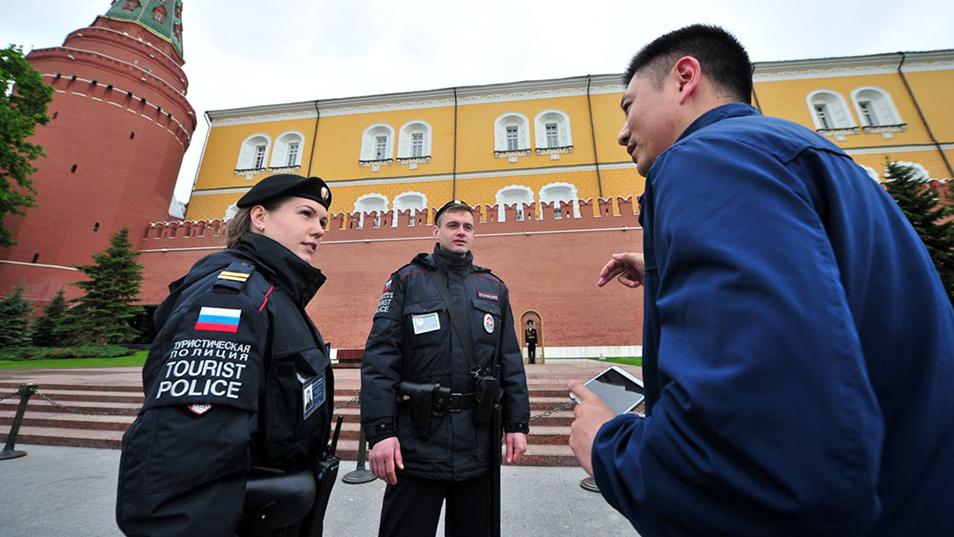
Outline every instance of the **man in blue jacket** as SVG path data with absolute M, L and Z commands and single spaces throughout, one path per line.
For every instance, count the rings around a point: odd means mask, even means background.
M 602 271 L 599 286 L 617 276 L 626 287 L 645 287 L 643 362 L 648 414 L 616 416 L 578 382 L 570 386 L 580 399 L 569 442 L 582 466 L 594 477 L 605 498 L 645 535 L 954 535 L 954 312 L 923 244 L 890 197 L 838 147 L 797 124 L 763 116 L 749 105 L 753 69 L 744 48 L 722 28 L 696 25 L 660 37 L 635 55 L 625 77 L 626 89 L 621 104 L 626 117 L 619 139 L 647 179 L 639 213 L 644 235 L 643 254 L 615 254 Z

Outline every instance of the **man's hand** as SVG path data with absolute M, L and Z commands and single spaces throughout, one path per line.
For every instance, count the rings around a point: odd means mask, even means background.
M 575 408 L 575 419 L 571 425 L 569 444 L 580 465 L 588 475 L 593 476 L 591 457 L 592 448 L 595 437 L 601 426 L 615 416 L 614 412 L 597 396 L 590 391 L 582 382 L 574 380 L 569 383 L 570 389 L 580 402 Z
M 601 271 L 597 285 L 601 287 L 606 285 L 609 281 L 618 276 L 618 281 L 623 285 L 632 288 L 639 288 L 642 284 L 644 279 L 645 265 L 643 253 L 629 252 L 631 253 L 618 253 L 612 254 L 611 258 L 604 266 Z
M 506 462 L 509 464 L 514 464 L 519 462 L 526 451 L 527 447 L 527 439 L 526 434 L 514 432 L 515 433 L 506 433 L 505 437 L 506 443 Z
M 399 441 L 397 437 L 389 437 L 376 443 L 371 450 L 370 455 L 371 469 L 373 474 L 377 477 L 392 485 L 397 483 L 396 469 L 404 470 L 404 468 Z

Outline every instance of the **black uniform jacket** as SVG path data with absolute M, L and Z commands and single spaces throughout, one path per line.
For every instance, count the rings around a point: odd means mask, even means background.
M 496 360 L 501 381 L 504 429 L 509 432 L 528 432 L 529 402 L 525 374 L 517 340 L 506 285 L 487 269 L 472 264 L 472 255 L 454 256 L 435 248 L 435 255 L 419 254 L 407 265 L 395 272 L 385 285 L 366 346 L 362 366 L 361 411 L 363 426 L 370 444 L 394 435 L 399 437 L 405 471 L 409 474 L 432 479 L 465 480 L 480 476 L 490 468 L 490 434 L 488 425 L 475 425 L 471 409 L 432 418 L 432 436 L 427 440 L 419 439 L 407 404 L 398 404 L 398 382 L 435 383 L 450 387 L 454 393 L 473 393 L 476 387 L 466 358 L 446 309 L 452 307 L 469 329 L 479 366 L 489 369 Z M 446 274 L 452 305 L 445 304 L 429 273 L 438 269 Z
M 246 480 L 252 466 L 291 471 L 314 468 L 328 440 L 332 408 L 333 378 L 322 338 L 303 309 L 326 278 L 320 272 L 276 242 L 261 235 L 250 234 L 234 248 L 201 259 L 184 278 L 170 285 L 171 294 L 159 307 L 154 318 L 159 331 L 143 368 L 144 406 L 123 437 L 117 501 L 117 522 L 127 535 L 173 536 L 198 535 L 205 537 L 233 535 L 238 529 L 244 501 Z

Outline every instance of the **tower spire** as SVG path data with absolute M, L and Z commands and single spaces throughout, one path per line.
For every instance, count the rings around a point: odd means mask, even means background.
M 112 5 L 104 17 L 117 20 L 133 22 L 145 28 L 173 45 L 181 57 L 183 56 L 182 37 L 182 0 L 113 0 Z

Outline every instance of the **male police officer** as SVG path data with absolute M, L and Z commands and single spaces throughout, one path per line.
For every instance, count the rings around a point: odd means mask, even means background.
M 447 535 L 484 537 L 488 533 L 491 508 L 491 450 L 499 448 L 499 438 L 491 439 L 490 415 L 496 401 L 501 400 L 507 462 L 518 462 L 525 451 L 529 416 L 529 402 L 524 369 L 514 329 L 507 286 L 488 269 L 473 264 L 474 216 L 469 205 L 455 199 L 441 207 L 434 217 L 436 245 L 432 254 L 422 253 L 392 275 L 384 287 L 366 347 L 362 368 L 362 423 L 371 447 L 372 473 L 387 482 L 379 536 L 434 536 L 443 500 L 447 500 L 445 526 Z

